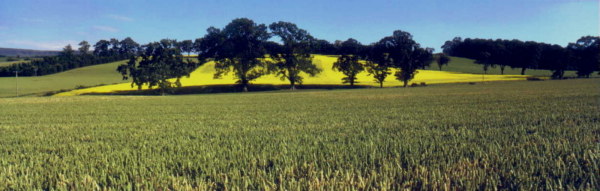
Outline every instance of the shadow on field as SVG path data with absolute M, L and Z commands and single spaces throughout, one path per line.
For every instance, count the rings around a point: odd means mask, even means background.
M 227 85 L 218 85 L 196 86 L 191 86 L 171 89 L 164 93 L 168 95 L 175 95 L 198 94 L 223 93 L 229 93 L 242 92 L 242 87 L 238 85 L 233 85 L 229 84 Z M 365 86 L 357 85 L 353 86 L 345 85 L 299 85 L 295 88 L 299 90 L 306 89 L 323 89 L 327 90 L 340 89 L 349 89 L 370 88 L 374 88 L 371 86 Z M 161 95 L 160 89 L 151 89 L 149 90 L 127 91 L 119 91 L 108 93 L 93 93 L 81 94 L 84 95 Z M 291 86 L 287 85 L 277 85 L 255 84 L 251 84 L 248 88 L 249 92 L 275 91 L 278 90 L 289 90 Z

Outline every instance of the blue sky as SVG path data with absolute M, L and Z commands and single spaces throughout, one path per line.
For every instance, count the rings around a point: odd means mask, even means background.
M 572 42 L 585 35 L 599 35 L 599 4 L 597 0 L 404 0 L 371 0 L 367 1 L 349 0 L 342 1 L 316 0 L 207 0 L 185 1 L 166 0 L 162 1 L 138 0 L 0 0 L 0 47 L 57 50 L 69 43 L 74 45 L 83 40 L 94 43 L 100 39 L 131 37 L 139 43 L 145 43 L 166 38 L 181 40 L 198 38 L 204 36 L 206 28 L 213 26 L 221 28 L 234 18 L 247 17 L 259 23 L 269 24 L 276 21 L 290 21 L 307 30 L 315 37 L 331 41 L 354 38 L 365 44 L 374 42 L 398 29 L 410 32 L 416 41 L 427 47 L 432 47 L 439 51 L 442 44 L 456 36 L 475 38 L 493 38 L 530 40 L 562 45 Z

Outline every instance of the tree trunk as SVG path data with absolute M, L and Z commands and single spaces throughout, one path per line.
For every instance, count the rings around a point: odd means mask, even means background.
M 350 81 L 350 86 L 353 87 L 354 85 L 354 80 L 352 78 Z
M 521 75 L 525 75 L 525 72 L 526 68 L 524 68 L 526 67 L 522 68 L 521 73 Z
M 408 80 L 404 80 L 403 83 L 404 83 L 404 87 L 407 87 L 408 85 Z
M 291 87 L 290 88 L 291 90 L 295 90 L 296 89 L 295 84 L 295 82 L 293 81 L 289 82 L 291 83 Z
M 241 79 L 242 91 L 244 92 L 248 92 L 248 80 L 244 79 Z
M 380 83 L 380 88 L 383 88 L 383 82 L 382 81 L 378 82 Z
M 439 71 L 442 71 L 442 65 L 439 65 Z
M 501 75 L 505 74 L 504 73 L 505 67 L 505 65 L 501 65 L 500 67 L 501 71 Z

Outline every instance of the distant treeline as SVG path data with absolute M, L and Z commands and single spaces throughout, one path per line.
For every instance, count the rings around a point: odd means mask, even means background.
M 31 57 L 50 56 L 54 56 L 58 55 L 59 51 L 54 51 L 34 50 L 24 49 L 8 48 L 0 48 L 0 55 L 8 57 L 18 57 L 16 56 L 23 57 Z
M 139 44 L 128 37 L 120 41 L 116 39 L 104 40 L 98 41 L 94 46 L 94 51 L 90 52 L 91 45 L 86 41 L 79 43 L 80 48 L 76 51 L 68 44 L 58 56 L 48 56 L 37 59 L 0 68 L 0 77 L 13 76 L 15 75 L 14 71 L 18 71 L 20 76 L 41 76 L 60 72 L 81 67 L 112 62 L 127 59 L 132 56 L 136 55 L 140 48 Z
M 477 64 L 482 64 L 485 71 L 489 67 L 499 66 L 502 72 L 506 66 L 513 68 L 521 68 L 521 74 L 525 74 L 526 69 L 543 69 L 553 71 L 552 78 L 558 79 L 563 78 L 565 70 L 576 70 L 579 77 L 588 77 L 595 71 L 600 70 L 600 37 L 586 36 L 581 38 L 574 43 L 571 43 L 566 47 L 530 41 L 511 40 L 473 39 L 468 38 L 464 40 L 458 37 L 446 42 L 442 47 L 444 53 L 453 56 L 475 59 Z

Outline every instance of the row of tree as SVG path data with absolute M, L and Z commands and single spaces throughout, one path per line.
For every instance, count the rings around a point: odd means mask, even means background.
M 119 66 L 118 71 L 126 78 L 133 78 L 132 85 L 140 88 L 145 85 L 152 87 L 156 86 L 162 89 L 180 86 L 179 79 L 188 74 L 199 65 L 189 60 L 184 61 L 181 52 L 197 52 L 199 63 L 214 61 L 216 72 L 213 77 L 219 78 L 231 72 L 243 91 L 248 91 L 248 84 L 264 75 L 274 74 L 284 80 L 289 81 L 291 89 L 295 89 L 297 84 L 301 84 L 303 80 L 302 73 L 313 76 L 322 71 L 312 62 L 315 44 L 325 45 L 325 41 L 316 39 L 305 30 L 298 28 L 295 24 L 287 22 L 275 22 L 270 25 L 258 24 L 248 18 L 240 18 L 233 21 L 221 29 L 213 27 L 208 28 L 205 36 L 194 41 L 189 40 L 178 43 L 167 39 L 142 46 L 143 51 L 138 55 L 142 58 L 131 57 L 129 63 Z M 354 39 L 338 42 L 326 50 L 340 55 L 333 65 L 333 69 L 342 72 L 345 76 L 342 81 L 351 85 L 355 85 L 357 74 L 365 70 L 382 86 L 387 76 L 391 75 L 392 67 L 397 69 L 395 76 L 407 86 L 408 82 L 415 76 L 417 69 L 422 68 L 431 63 L 433 48 L 423 48 L 413 40 L 410 33 L 402 31 L 395 31 L 392 36 L 386 37 L 377 42 L 370 45 L 363 45 Z M 280 42 L 268 41 L 276 36 Z M 169 78 L 177 78 L 174 83 L 168 81 Z
M 79 50 L 74 50 L 71 45 L 67 45 L 59 55 L 43 57 L 39 59 L 34 59 L 13 65 L 0 68 L 0 76 L 13 76 L 15 71 L 19 71 L 19 75 L 26 76 L 41 76 L 60 72 L 81 67 L 123 60 L 133 56 L 137 55 L 140 50 L 140 45 L 132 39 L 128 37 L 120 41 L 116 39 L 102 40 L 93 45 L 94 50 L 90 51 L 91 45 L 86 41 L 79 42 Z
M 482 64 L 485 73 L 489 67 L 499 66 L 503 74 L 506 65 L 512 68 L 521 68 L 521 74 L 524 75 L 527 69 L 543 69 L 553 71 L 552 77 L 556 79 L 560 79 L 564 77 L 564 72 L 568 70 L 576 70 L 579 77 L 588 77 L 595 71 L 600 70 L 600 37 L 586 36 L 581 38 L 574 43 L 571 43 L 566 47 L 530 41 L 511 40 L 473 39 L 468 38 L 464 40 L 458 37 L 446 42 L 442 47 L 444 53 L 453 56 L 475 59 L 477 64 Z

